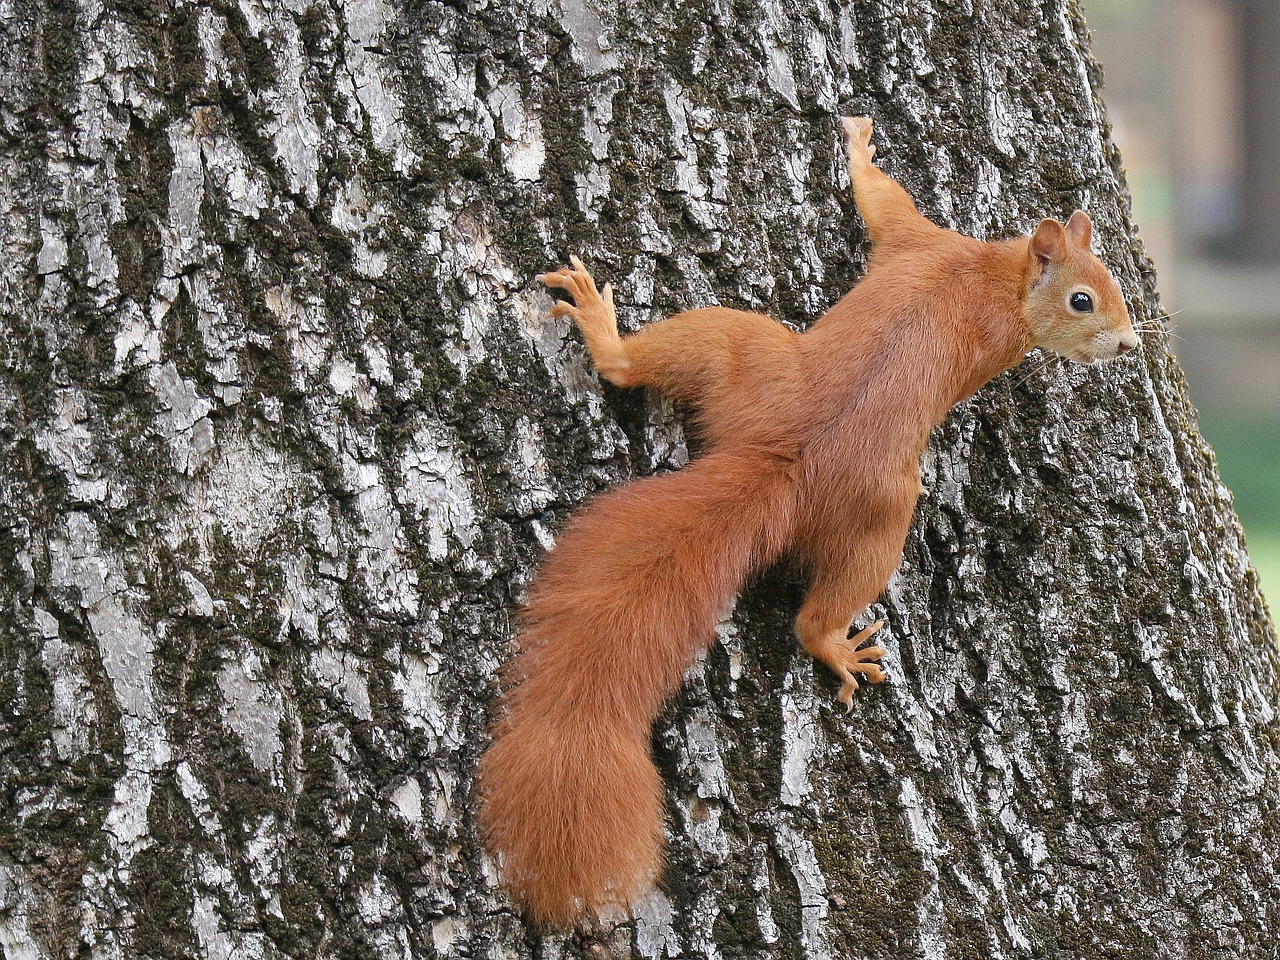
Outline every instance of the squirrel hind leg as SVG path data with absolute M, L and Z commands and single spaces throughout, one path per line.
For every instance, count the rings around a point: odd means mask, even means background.
M 877 531 L 868 531 L 856 552 L 829 551 L 816 562 L 808 592 L 795 621 L 796 634 L 806 652 L 829 667 L 843 683 L 837 698 L 847 709 L 851 708 L 853 695 L 859 687 L 858 675 L 875 684 L 884 682 L 887 674 L 878 662 L 889 652 L 880 645 L 861 646 L 885 625 L 879 620 L 850 638 L 849 627 L 855 616 L 873 601 L 890 577 L 901 555 L 901 546 L 911 515 L 905 495 L 895 513 L 897 519 Z

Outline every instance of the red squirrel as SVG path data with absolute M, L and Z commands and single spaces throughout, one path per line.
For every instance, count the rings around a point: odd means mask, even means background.
M 490 746 L 478 767 L 479 826 L 514 901 L 536 926 L 570 927 L 646 893 L 656 881 L 664 860 L 664 793 L 649 752 L 652 722 L 698 653 L 715 641 L 717 620 L 750 575 L 788 553 L 806 564 L 811 583 L 794 625 L 802 647 L 842 681 L 837 699 L 849 709 L 860 678 L 881 684 L 883 646 L 860 646 L 884 624 L 880 620 L 850 638 L 850 625 L 880 594 L 898 565 L 920 492 L 919 462 L 931 431 L 951 410 L 1037 345 L 1085 364 L 1120 357 L 1138 344 L 1121 292 L 1105 266 L 1090 251 L 1092 221 L 1079 210 L 1065 224 L 1045 218 L 1030 237 L 987 243 L 940 228 L 921 215 L 902 186 L 873 165 L 872 122 L 862 117 L 843 120 L 854 199 L 873 243 L 869 267 L 862 280 L 802 335 L 763 315 L 717 307 L 687 311 L 620 338 L 609 283 L 600 291 L 580 260 L 538 278 L 573 297 L 553 305 L 551 316 L 573 318 L 600 373 L 618 387 L 653 387 L 693 408 L 706 451 L 682 470 L 639 479 L 601 496 L 574 516 L 530 587 Z

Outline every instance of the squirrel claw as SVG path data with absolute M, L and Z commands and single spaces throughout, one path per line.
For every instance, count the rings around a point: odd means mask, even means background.
M 843 704 L 845 708 L 846 715 L 851 714 L 853 709 L 853 695 L 859 688 L 858 682 L 850 674 L 837 696 L 837 701 Z

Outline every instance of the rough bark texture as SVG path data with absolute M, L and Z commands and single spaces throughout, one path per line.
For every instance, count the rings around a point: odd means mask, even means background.
M 1150 337 L 1140 357 L 1100 369 L 1025 366 L 992 384 L 937 431 L 904 564 L 876 610 L 892 623 L 893 683 L 861 693 L 852 717 L 833 707 L 834 679 L 797 651 L 789 629 L 803 581 L 783 568 L 755 584 L 655 731 L 654 750 L 669 784 L 671 849 L 665 889 L 601 943 L 532 936 L 507 906 L 473 834 L 469 789 L 514 611 L 538 558 L 572 508 L 606 484 L 685 461 L 684 436 L 669 405 L 602 387 L 532 276 L 575 251 L 615 287 L 627 326 L 710 302 L 767 311 L 803 328 L 856 280 L 866 251 L 840 160 L 836 116 L 856 111 L 876 118 L 881 161 L 938 221 L 980 236 L 1008 235 L 1082 205 L 1139 319 L 1158 313 L 1153 275 L 1137 241 L 1078 6 L 1066 0 L 816 2 L 753 0 L 383 3 L 2 0 L 0 415 L 0 941 L 7 957 L 551 957 L 603 950 L 652 957 L 1276 957 L 1280 913 L 1280 659 L 1237 524 L 1163 339 Z

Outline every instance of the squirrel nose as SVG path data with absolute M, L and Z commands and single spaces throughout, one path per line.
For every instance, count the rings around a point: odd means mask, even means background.
M 1133 348 L 1133 345 L 1122 340 L 1117 345 L 1117 355 L 1123 355 L 1128 352 Z

